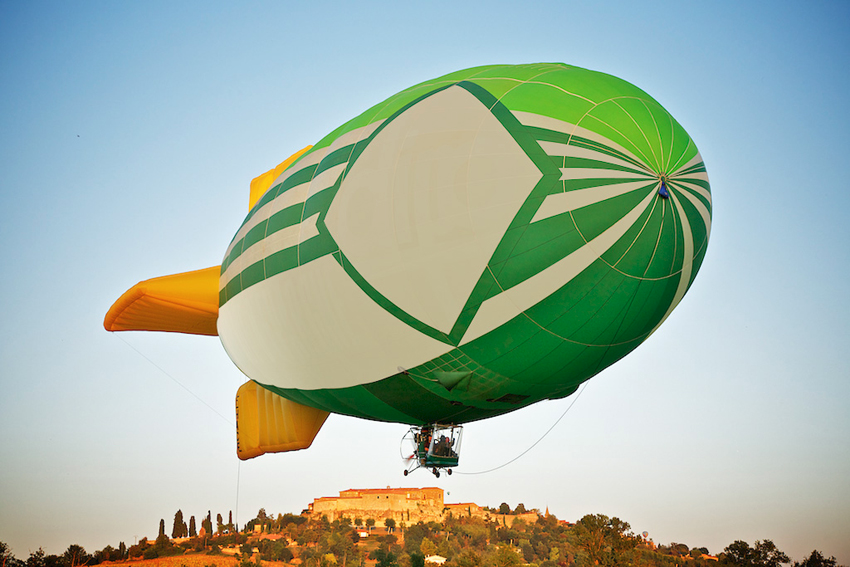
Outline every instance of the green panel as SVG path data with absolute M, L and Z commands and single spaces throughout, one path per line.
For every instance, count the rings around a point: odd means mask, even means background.
M 243 290 L 265 279 L 264 260 L 260 260 L 252 264 L 242 271 L 241 276 L 241 285 Z
M 271 277 L 284 271 L 295 268 L 298 264 L 298 252 L 297 247 L 293 246 L 277 252 L 270 255 L 264 259 L 266 276 Z
M 280 230 L 292 226 L 301 222 L 304 209 L 304 203 L 298 203 L 282 210 L 274 214 L 268 219 L 267 228 L 267 235 L 271 235 Z
M 247 249 L 254 244 L 264 239 L 266 235 L 266 230 L 268 221 L 264 220 L 253 227 L 246 235 L 243 240 L 243 248 Z
M 642 276 L 649 279 L 669 277 L 672 273 L 673 258 L 676 248 L 676 236 L 675 218 L 672 212 L 672 204 L 670 200 L 656 201 L 653 211 L 653 222 L 658 223 L 659 227 L 656 237 L 656 243 L 650 256 L 648 266 Z
M 610 265 L 615 266 L 617 270 L 632 275 L 642 275 L 645 269 L 655 243 L 655 239 L 647 233 L 647 225 L 652 215 L 653 206 L 664 199 L 656 194 L 651 205 L 640 212 L 640 216 L 610 248 L 601 255 L 602 259 Z M 637 271 L 631 271 L 620 265 L 621 261 L 626 254 L 634 251 L 638 240 L 651 240 L 648 254 L 639 258 L 637 262 L 642 262 Z
M 514 247 L 512 256 L 503 262 L 492 265 L 492 270 L 502 288 L 508 289 L 518 284 L 565 257 L 585 245 L 585 241 L 576 229 L 569 214 L 563 214 L 540 221 L 529 227 Z
M 650 207 L 644 212 L 641 217 L 617 243 L 601 257 L 616 267 L 620 271 L 634 277 L 640 278 L 644 277 L 657 244 L 661 226 L 661 216 L 655 213 L 661 208 L 662 197 L 656 195 Z
M 587 128 L 602 135 L 625 148 L 638 158 L 657 172 L 661 171 L 659 161 L 645 139 L 645 132 L 622 107 L 622 99 L 605 102 L 594 108 L 588 116 L 578 124 L 582 127 Z
M 638 206 L 647 195 L 647 191 L 653 188 L 654 184 L 650 184 L 625 194 L 581 208 L 572 212 L 573 218 L 584 239 L 590 242 Z
M 593 108 L 593 102 L 584 99 L 581 95 L 567 92 L 559 88 L 544 84 L 526 84 L 519 88 L 515 89 L 506 94 L 500 101 L 512 111 L 523 111 L 555 118 L 571 124 L 577 124 L 585 114 Z

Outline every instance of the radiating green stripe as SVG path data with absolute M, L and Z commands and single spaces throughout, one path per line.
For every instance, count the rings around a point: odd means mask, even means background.
M 573 134 L 568 134 L 543 128 L 526 126 L 525 127 L 536 140 L 543 142 L 551 142 L 594 150 L 630 163 L 638 167 L 640 172 L 648 172 L 648 166 L 642 162 L 620 151 L 598 142 Z
M 702 173 L 707 172 L 703 161 L 699 163 L 694 165 L 688 168 L 681 170 L 675 172 L 674 175 L 677 176 L 686 175 L 690 175 L 696 173 Z
M 695 197 L 705 205 L 711 215 L 712 208 L 710 200 L 700 193 L 687 186 L 680 184 L 679 181 L 687 181 L 688 183 L 702 187 L 710 192 L 710 188 L 706 182 L 696 179 L 688 179 L 686 180 L 678 178 L 670 181 L 670 187 L 689 194 Z
M 641 176 L 650 175 L 646 170 L 630 168 L 626 166 L 609 162 L 587 158 L 564 156 L 563 165 L 564 168 L 577 168 L 600 169 L 614 170 L 631 173 Z

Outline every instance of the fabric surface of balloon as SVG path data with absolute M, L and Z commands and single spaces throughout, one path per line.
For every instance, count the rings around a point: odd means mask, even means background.
M 220 277 L 218 332 L 230 357 L 245 374 L 271 392 L 313 408 L 365 418 L 413 424 L 474 421 L 573 393 L 579 385 L 636 348 L 663 322 L 686 293 L 706 253 L 712 208 L 708 177 L 697 148 L 682 127 L 658 102 L 630 83 L 604 74 L 562 64 L 475 67 L 428 81 L 397 94 L 341 126 L 288 164 L 256 201 L 225 254 Z

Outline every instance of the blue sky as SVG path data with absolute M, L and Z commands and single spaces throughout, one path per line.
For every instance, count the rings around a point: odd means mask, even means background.
M 271 512 L 298 512 L 314 498 L 357 487 L 441 485 L 449 502 L 523 503 L 574 521 L 588 512 L 619 516 L 660 543 L 681 542 L 718 552 L 734 540 L 770 539 L 797 561 L 816 548 L 850 565 L 850 353 L 850 229 L 845 219 L 850 195 L 840 169 L 848 151 L 850 67 L 850 4 L 839 2 L 480 3 L 223 3 L 1 2 L 0 9 L 0 243 L 2 250 L 0 341 L 0 536 L 20 559 L 39 547 L 57 554 L 74 542 L 91 551 L 155 534 L 160 518 L 233 512 L 242 524 L 264 507 Z M 332 416 L 310 450 L 237 462 L 232 401 L 243 378 L 215 338 L 146 333 L 108 334 L 101 326 L 106 309 L 126 289 L 141 279 L 216 265 L 247 211 L 248 181 L 382 99 L 422 80 L 478 64 L 560 61 L 620 76 L 646 90 L 674 115 L 698 144 L 713 186 L 714 218 L 708 255 L 690 292 L 663 327 L 631 355 L 594 378 L 555 429 L 523 458 L 493 473 L 435 478 L 424 473 L 404 478 L 397 448 L 405 427 Z M 461 472 L 472 473 L 502 464 L 535 442 L 567 410 L 572 397 L 466 427 Z

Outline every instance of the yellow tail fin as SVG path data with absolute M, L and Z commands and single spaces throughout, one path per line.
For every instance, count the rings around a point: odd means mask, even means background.
M 141 281 L 123 294 L 112 306 L 107 313 L 104 322 L 105 330 L 112 331 L 144 330 L 151 331 L 164 331 L 216 336 L 219 301 L 219 284 L 220 266 Z
M 239 388 L 236 398 L 237 432 L 237 454 L 242 461 L 265 453 L 295 451 L 309 447 L 328 416 L 328 412 L 299 404 L 282 397 L 264 388 L 253 381 L 248 381 Z

